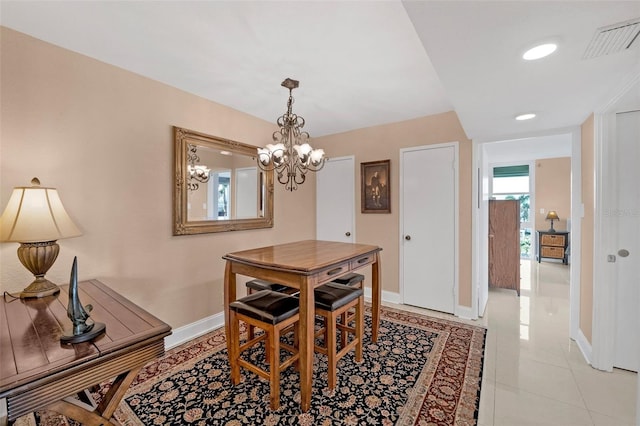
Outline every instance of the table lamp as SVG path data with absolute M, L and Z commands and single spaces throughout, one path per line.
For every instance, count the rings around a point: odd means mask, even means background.
M 551 226 L 548 232 L 553 233 L 557 232 L 556 231 L 553 226 L 554 219 L 555 220 L 560 220 L 556 211 L 550 210 L 552 211 L 549 211 L 546 217 L 546 220 L 550 220 L 551 222 Z
M 63 206 L 56 189 L 41 187 L 40 182 L 36 177 L 31 180 L 32 187 L 15 187 L 5 210 L 0 218 L 0 242 L 19 242 L 20 246 L 17 251 L 18 257 L 24 267 L 34 274 L 35 280 L 21 292 L 20 298 L 39 298 L 59 293 L 59 287 L 45 278 L 46 273 L 54 263 L 59 253 L 58 239 L 79 236 L 81 233 L 68 215 Z

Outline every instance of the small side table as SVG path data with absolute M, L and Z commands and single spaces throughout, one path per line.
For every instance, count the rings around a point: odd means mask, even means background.
M 91 319 L 106 324 L 106 333 L 92 341 L 70 345 L 60 344 L 60 336 L 65 328 L 71 328 L 71 321 L 67 318 L 68 286 L 61 286 L 61 292 L 57 295 L 36 299 L 26 299 L 0 302 L 0 424 L 12 423 L 19 417 L 39 409 L 47 409 L 58 412 L 83 424 L 90 425 L 109 424 L 115 410 L 141 368 L 148 362 L 164 354 L 164 337 L 171 335 L 171 327 L 142 309 L 97 280 L 79 282 L 80 298 L 83 304 L 92 304 Z M 90 395 L 83 390 L 116 377 L 103 401 L 97 406 L 86 398 Z M 86 402 L 69 397 L 80 393 Z
M 550 232 L 537 230 L 538 238 L 538 248 L 537 259 L 539 264 L 543 258 L 547 258 L 560 259 L 566 265 L 568 261 L 569 232 L 565 231 Z

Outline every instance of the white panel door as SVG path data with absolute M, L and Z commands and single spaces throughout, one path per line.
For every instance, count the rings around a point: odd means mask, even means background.
M 611 214 L 617 225 L 617 236 L 616 271 L 617 275 L 616 286 L 616 324 L 614 366 L 638 372 L 640 352 L 640 340 L 638 330 L 638 307 L 640 303 L 639 289 L 640 285 L 640 191 L 638 184 L 640 177 L 638 166 L 640 159 L 640 111 L 616 114 L 617 195 L 617 207 L 606 213 Z M 619 250 L 626 250 L 628 254 L 624 252 Z
M 401 150 L 401 256 L 401 285 L 404 303 L 448 313 L 454 313 L 455 309 L 457 242 L 457 144 L 445 144 Z
M 322 240 L 355 243 L 355 189 L 354 156 L 329 159 L 321 171 L 317 172 L 316 185 L 316 238 Z

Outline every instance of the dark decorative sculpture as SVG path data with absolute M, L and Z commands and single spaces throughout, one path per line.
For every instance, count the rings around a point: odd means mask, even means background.
M 89 304 L 83 307 L 80 301 L 79 296 L 77 269 L 77 257 L 74 257 L 70 278 L 69 291 L 69 300 L 67 310 L 67 314 L 73 325 L 72 333 L 64 333 L 61 337 L 61 342 L 70 344 L 84 342 L 92 339 L 105 332 L 105 324 L 95 322 L 90 319 L 89 313 L 93 307 Z

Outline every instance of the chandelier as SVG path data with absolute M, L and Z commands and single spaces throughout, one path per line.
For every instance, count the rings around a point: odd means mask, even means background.
M 210 177 L 210 169 L 204 165 L 195 164 L 201 160 L 197 154 L 197 146 L 188 143 L 188 150 L 187 155 L 188 163 L 187 167 L 188 175 L 188 179 L 187 186 L 189 190 L 194 191 L 199 188 L 199 183 L 207 183 Z
M 280 130 L 275 131 L 272 137 L 275 144 L 267 144 L 265 148 L 258 148 L 258 164 L 261 169 L 267 171 L 275 170 L 277 172 L 278 180 L 287 190 L 292 191 L 305 181 L 305 174 L 309 171 L 317 172 L 324 166 L 326 159 L 324 149 L 313 149 L 308 142 L 309 136 L 308 132 L 302 130 L 305 123 L 304 118 L 293 113 L 292 108 L 293 101 L 292 90 L 299 86 L 299 81 L 287 78 L 280 84 L 289 90 L 289 98 L 287 104 L 287 112 L 276 120 Z

